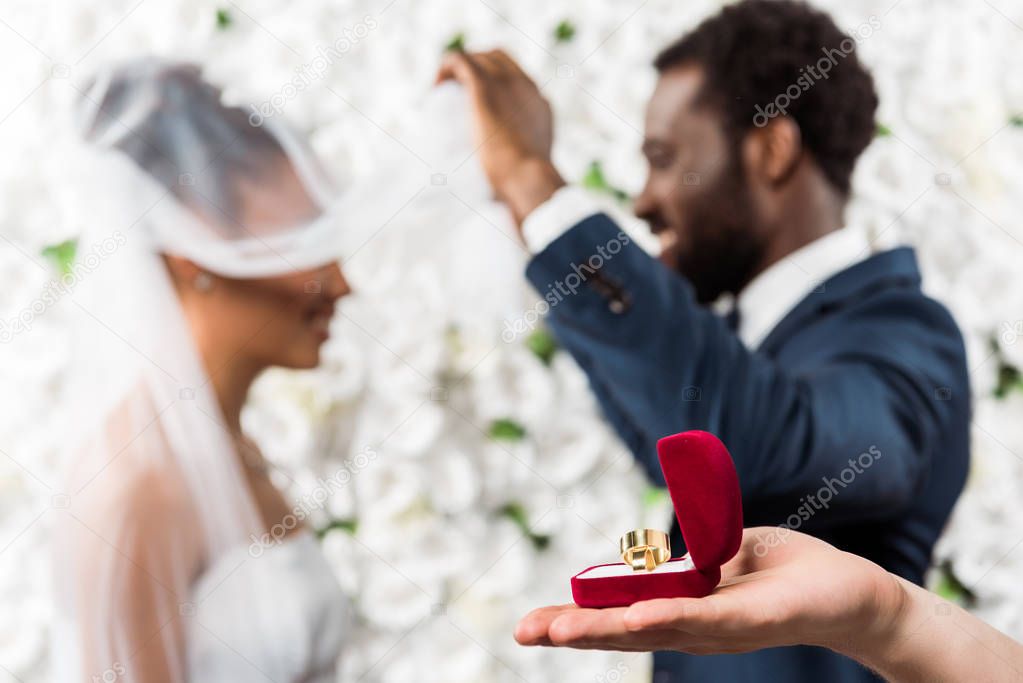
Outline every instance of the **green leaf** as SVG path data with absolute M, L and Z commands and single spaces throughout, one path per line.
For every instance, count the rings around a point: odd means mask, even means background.
M 489 430 L 489 435 L 493 440 L 516 441 L 520 441 L 526 436 L 526 430 L 522 425 L 511 419 L 507 418 L 503 418 L 492 421 Z
M 892 135 L 892 131 L 889 127 L 882 123 L 876 123 L 875 134 L 876 137 L 888 137 Z
M 48 246 L 41 250 L 41 255 L 51 260 L 60 271 L 62 275 L 70 274 L 75 259 L 77 248 L 77 240 L 71 239 L 57 244 Z
M 342 530 L 354 536 L 358 527 L 358 523 L 356 519 L 336 519 L 332 520 L 325 526 L 316 530 L 317 537 L 321 539 L 325 537 L 330 531 L 337 530 Z
M 994 398 L 1003 399 L 1013 391 L 1023 391 L 1023 374 L 1020 370 L 1005 359 L 996 336 L 992 335 L 989 340 L 989 347 L 997 359 L 996 374 L 996 384 L 992 392 Z
M 465 35 L 462 31 L 453 36 L 451 40 L 444 46 L 444 51 L 450 51 L 465 52 Z
M 225 30 L 231 26 L 233 22 L 233 18 L 228 10 L 224 8 L 218 8 L 216 12 L 216 26 L 218 30 Z
M 581 182 L 582 186 L 588 189 L 610 195 L 620 202 L 627 202 L 629 198 L 628 194 L 622 190 L 609 184 L 604 174 L 600 161 L 592 161 L 586 173 L 583 177 Z
M 1016 114 L 1011 117 L 1009 122 L 1013 127 L 1023 128 L 1023 114 Z
M 548 547 L 551 540 L 550 536 L 534 533 L 529 526 L 527 515 L 525 510 L 521 504 L 512 502 L 500 509 L 499 513 L 508 518 L 528 537 L 536 550 L 542 550 Z
M 554 31 L 554 35 L 556 42 L 563 43 L 571 41 L 576 32 L 575 26 L 567 20 L 562 20 L 556 27 Z
M 546 535 L 530 534 L 529 537 L 535 549 L 541 551 L 547 548 L 550 544 L 551 540 L 550 536 Z
M 510 503 L 500 509 L 500 513 L 515 522 L 518 527 L 528 530 L 528 523 L 525 510 L 520 503 Z
M 644 491 L 643 498 L 643 505 L 647 508 L 654 508 L 666 505 L 670 505 L 670 496 L 666 488 L 650 486 Z
M 1014 390 L 1018 390 L 1023 388 L 1023 376 L 1021 376 L 1020 370 L 1004 361 L 1000 360 L 997 369 L 997 381 L 993 393 L 996 398 L 1003 399 Z
M 538 328 L 531 333 L 526 339 L 526 346 L 546 365 L 550 365 L 552 358 L 559 347 L 553 335 L 547 330 L 543 328 Z
M 964 607 L 969 607 L 975 604 L 977 599 L 976 594 L 957 577 L 950 561 L 946 560 L 937 568 L 938 574 L 938 580 L 932 591 L 944 599 Z

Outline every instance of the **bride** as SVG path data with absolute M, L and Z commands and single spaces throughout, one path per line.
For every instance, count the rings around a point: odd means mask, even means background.
M 242 109 L 229 107 L 194 67 L 148 59 L 123 65 L 97 78 L 82 97 L 80 122 L 86 145 L 69 161 L 81 161 L 79 221 L 86 222 L 78 248 L 103 245 L 103 259 L 84 260 L 72 297 L 81 319 L 73 344 L 78 353 L 70 402 L 77 430 L 69 448 L 67 508 L 56 531 L 57 618 L 54 647 L 56 680 L 223 681 L 242 680 L 331 681 L 339 650 L 348 629 L 349 608 L 312 534 L 302 524 L 276 534 L 293 508 L 271 481 L 265 460 L 241 429 L 240 413 L 253 379 L 267 367 L 310 368 L 317 365 L 336 301 L 350 291 L 336 259 L 337 226 L 325 177 L 305 143 L 271 120 L 255 128 Z

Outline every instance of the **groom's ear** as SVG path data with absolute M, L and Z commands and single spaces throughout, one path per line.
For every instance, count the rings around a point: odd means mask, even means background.
M 790 118 L 785 116 L 773 119 L 764 126 L 751 131 L 748 135 L 746 149 L 746 161 L 749 168 L 767 184 L 776 187 L 785 183 L 796 170 L 803 153 L 803 144 L 799 126 Z

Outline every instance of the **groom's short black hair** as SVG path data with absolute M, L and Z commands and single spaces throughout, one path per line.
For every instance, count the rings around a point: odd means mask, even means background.
M 842 32 L 828 15 L 802 2 L 790 0 L 745 0 L 727 6 L 662 51 L 654 63 L 659 72 L 692 64 L 701 67 L 706 78 L 698 102 L 714 106 L 723 116 L 723 125 L 735 145 L 750 128 L 764 124 L 775 116 L 787 115 L 798 124 L 803 143 L 831 183 L 843 194 L 848 194 L 854 163 L 876 134 L 875 114 L 878 102 L 872 77 L 856 56 L 856 43 L 880 28 L 880 21 L 872 15 L 856 32 L 855 38 Z

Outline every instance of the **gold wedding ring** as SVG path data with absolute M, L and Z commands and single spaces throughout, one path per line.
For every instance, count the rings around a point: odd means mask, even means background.
M 630 531 L 620 538 L 620 551 L 623 562 L 631 567 L 635 571 L 651 571 L 661 564 L 667 562 L 671 556 L 669 537 L 664 532 L 652 529 L 640 529 Z

